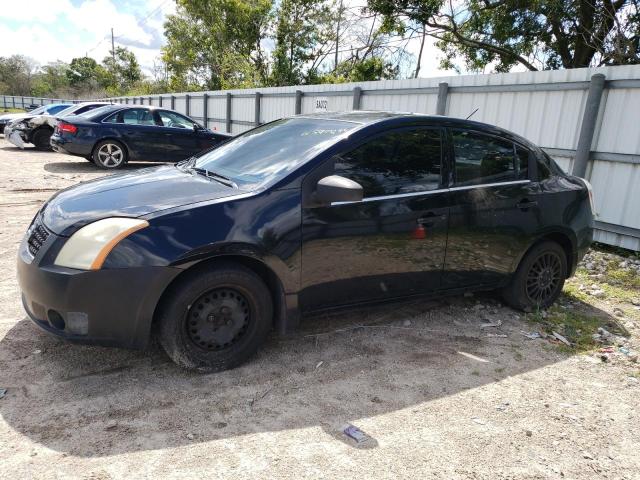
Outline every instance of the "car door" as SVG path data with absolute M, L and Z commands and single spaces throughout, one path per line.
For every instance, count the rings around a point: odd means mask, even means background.
M 169 160 L 163 149 L 164 137 L 160 127 L 159 127 L 151 109 L 133 108 L 122 111 L 119 115 L 117 127 L 128 149 L 132 159 L 150 161 L 160 161 Z
M 317 183 L 318 176 L 335 174 L 357 182 L 363 187 L 363 201 L 336 203 L 329 205 L 313 205 L 303 200 L 302 221 L 301 280 L 302 284 L 301 303 L 303 309 L 354 303 L 427 292 L 438 288 L 445 255 L 448 207 L 447 190 L 442 188 L 443 150 L 443 132 L 439 128 L 414 127 L 393 130 L 374 136 L 361 144 L 332 158 L 328 169 L 320 169 L 318 174 L 310 174 L 310 181 Z
M 180 161 L 212 146 L 212 142 L 208 141 L 207 138 L 202 136 L 200 132 L 207 132 L 202 127 L 188 118 L 174 112 L 165 110 L 158 110 L 157 112 L 162 126 L 160 127 L 163 135 L 164 147 L 167 153 L 175 161 Z
M 443 288 L 464 287 L 474 285 L 493 285 L 504 281 L 540 224 L 540 209 L 537 203 L 538 186 L 529 179 L 530 164 L 532 155 L 529 150 L 508 139 L 476 131 L 452 128 L 449 132 L 451 158 L 455 161 L 452 171 L 451 202 L 446 259 L 443 276 Z

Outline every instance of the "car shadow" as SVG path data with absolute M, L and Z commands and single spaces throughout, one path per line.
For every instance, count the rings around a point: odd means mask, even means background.
M 168 163 L 136 162 L 131 162 L 116 170 L 107 170 L 99 168 L 91 162 L 84 159 L 80 161 L 54 162 L 47 163 L 43 166 L 44 170 L 50 173 L 102 173 L 106 174 L 137 170 L 145 168 L 163 165 L 168 165 Z
M 259 353 L 246 364 L 231 371 L 206 375 L 185 372 L 172 363 L 155 343 L 144 352 L 67 344 L 45 334 L 25 318 L 12 327 L 0 342 L 0 387 L 8 389 L 0 404 L 0 414 L 11 428 L 50 449 L 83 457 L 107 456 L 134 451 L 152 450 L 264 432 L 319 427 L 336 439 L 355 448 L 377 448 L 375 437 L 361 446 L 340 433 L 344 423 L 358 424 L 358 420 L 408 408 L 563 361 L 569 356 L 541 339 L 531 340 L 522 335 L 522 330 L 535 328 L 518 313 L 498 303 L 492 296 L 481 296 L 483 307 L 481 312 L 475 299 L 456 297 L 433 302 L 417 301 L 307 318 L 297 333 L 284 337 L 272 336 Z M 479 324 L 491 316 L 503 319 L 497 334 L 489 335 Z M 576 307 L 606 322 L 615 321 L 607 313 L 582 303 Z

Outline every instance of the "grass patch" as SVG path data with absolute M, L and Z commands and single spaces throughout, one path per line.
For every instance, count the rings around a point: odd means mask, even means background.
M 542 318 L 541 312 L 531 313 L 526 319 L 539 325 L 542 332 L 552 336 L 554 331 L 565 337 L 573 345 L 570 347 L 563 344 L 560 345 L 561 349 L 570 352 L 582 352 L 591 350 L 600 345 L 592 339 L 593 334 L 598 333 L 598 328 L 601 327 L 614 334 L 619 335 L 628 336 L 628 332 L 613 319 L 599 316 L 586 314 L 581 312 L 562 309 L 558 307 L 552 307 L 547 313 L 546 318 Z
M 624 287 L 625 290 L 630 288 L 633 289 L 640 290 L 640 275 L 634 271 L 620 268 L 616 264 L 615 268 L 608 267 L 606 275 L 608 284 Z
M 25 110 L 18 108 L 6 108 L 1 110 L 2 113 L 24 113 L 25 111 Z

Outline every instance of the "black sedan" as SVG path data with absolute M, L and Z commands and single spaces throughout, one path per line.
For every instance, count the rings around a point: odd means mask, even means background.
M 195 121 L 175 111 L 149 106 L 133 106 L 109 105 L 84 114 L 68 117 L 58 123 L 50 142 L 55 151 L 84 157 L 105 169 L 118 169 L 131 160 L 162 162 L 177 162 L 226 141 L 230 135 L 212 131 L 203 127 Z
M 517 309 L 547 308 L 554 301 L 592 241 L 591 187 L 585 180 L 567 175 L 539 148 L 520 137 L 493 126 L 453 118 L 374 112 L 289 117 L 257 127 L 202 155 L 176 165 L 162 166 L 84 183 L 55 194 L 35 216 L 19 249 L 18 274 L 25 310 L 40 328 L 70 340 L 128 347 L 145 347 L 153 330 L 170 357 L 180 365 L 205 372 L 235 367 L 253 354 L 274 326 L 280 334 L 295 328 L 302 312 L 426 295 L 441 295 L 481 289 L 501 289 L 507 302 Z

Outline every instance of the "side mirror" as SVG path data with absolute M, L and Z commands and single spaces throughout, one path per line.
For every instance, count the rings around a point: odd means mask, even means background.
M 363 190 L 361 185 L 354 181 L 344 177 L 336 175 L 332 175 L 323 178 L 318 181 L 315 193 L 315 199 L 322 204 L 330 204 L 334 202 L 357 202 L 363 200 Z
M 197 132 L 205 129 L 200 125 L 196 123 L 194 123 L 193 125 L 193 129 L 196 133 Z

